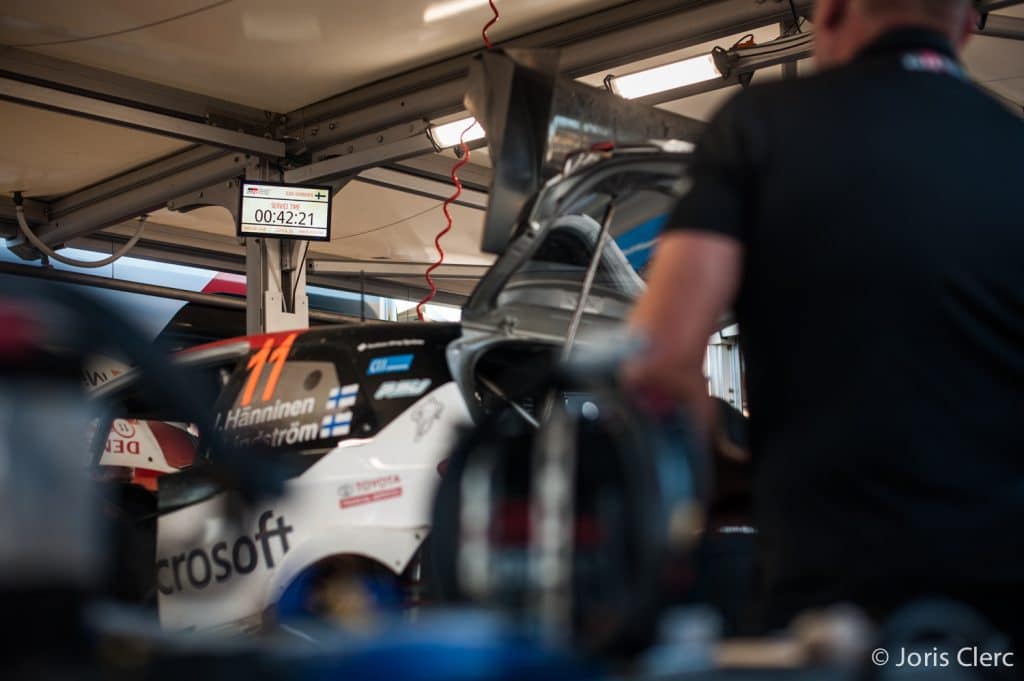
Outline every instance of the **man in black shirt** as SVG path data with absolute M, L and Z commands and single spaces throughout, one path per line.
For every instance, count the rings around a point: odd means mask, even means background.
M 1024 587 L 1024 244 L 1024 123 L 969 81 L 956 57 L 977 18 L 969 0 L 821 0 L 814 18 L 819 74 L 750 88 L 729 102 L 711 122 L 692 159 L 692 188 L 681 200 L 659 245 L 649 276 L 649 290 L 634 314 L 633 328 L 651 341 L 651 350 L 624 370 L 626 385 L 677 399 L 689 407 L 713 438 L 713 413 L 701 367 L 707 341 L 725 310 L 735 307 L 747 364 L 755 511 L 769 624 L 780 627 L 801 610 L 841 601 L 855 601 L 880 615 L 912 599 L 943 595 L 969 601 L 1004 626 L 1013 625 Z

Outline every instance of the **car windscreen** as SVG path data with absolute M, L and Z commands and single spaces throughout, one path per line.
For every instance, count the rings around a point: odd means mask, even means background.
M 569 215 L 560 217 L 533 254 L 516 272 L 509 280 L 509 287 L 529 285 L 564 285 L 570 287 L 580 287 L 592 259 L 602 226 L 589 215 Z M 595 289 L 615 292 L 631 299 L 640 295 L 644 288 L 643 282 L 613 239 L 606 243 L 594 280 Z

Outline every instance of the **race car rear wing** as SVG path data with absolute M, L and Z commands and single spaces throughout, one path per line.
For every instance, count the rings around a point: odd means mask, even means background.
M 671 140 L 694 142 L 704 128 L 703 122 L 619 97 L 607 91 L 583 84 L 558 74 L 558 52 L 550 50 L 492 50 L 478 55 L 471 64 L 465 105 L 486 130 L 493 167 L 493 176 L 482 241 L 482 251 L 501 254 L 532 199 L 546 180 L 562 172 L 565 162 L 578 152 L 629 146 L 652 146 Z

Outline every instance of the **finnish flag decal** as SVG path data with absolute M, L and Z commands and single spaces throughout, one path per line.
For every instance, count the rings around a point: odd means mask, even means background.
M 339 437 L 347 435 L 350 433 L 352 418 L 352 412 L 343 412 L 337 414 L 324 416 L 321 423 L 320 438 Z
M 332 410 L 345 409 L 351 407 L 355 404 L 358 391 L 358 384 L 348 384 L 348 385 L 332 388 L 329 394 L 326 405 L 326 410 Z

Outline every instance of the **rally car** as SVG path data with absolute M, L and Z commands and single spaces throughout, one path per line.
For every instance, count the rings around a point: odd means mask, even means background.
M 220 437 L 242 448 L 253 445 L 301 454 L 280 498 L 239 509 L 237 496 L 204 483 L 165 485 L 162 478 L 154 571 L 161 623 L 169 629 L 256 628 L 296 612 L 351 619 L 384 604 L 406 606 L 417 597 L 423 546 L 429 535 L 430 507 L 457 431 L 490 410 L 512 406 L 526 419 L 535 418 L 544 395 L 537 392 L 563 346 L 573 313 L 581 305 L 580 344 L 621 324 L 644 285 L 635 268 L 678 191 L 684 156 L 655 149 L 598 152 L 574 161 L 572 170 L 538 197 L 530 218 L 511 231 L 511 240 L 464 306 L 462 323 L 367 323 L 278 333 L 213 344 L 180 355 L 177 361 L 202 369 L 220 394 L 214 407 L 215 434 L 200 433 L 193 452 L 203 457 L 205 437 Z M 175 469 L 174 461 L 160 455 L 159 435 L 174 418 L 131 397 L 131 373 L 100 388 L 97 397 L 123 405 L 107 442 L 125 464 L 153 457 L 144 467 Z M 601 236 L 603 219 L 612 238 L 601 253 L 590 294 L 581 302 L 581 284 Z

